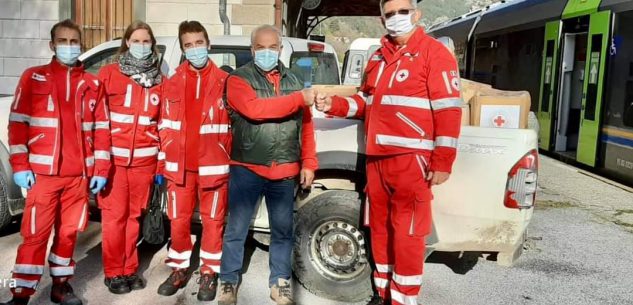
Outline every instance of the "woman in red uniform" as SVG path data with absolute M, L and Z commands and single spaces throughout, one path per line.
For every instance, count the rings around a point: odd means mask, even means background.
M 162 176 L 156 175 L 159 140 L 157 125 L 160 109 L 162 76 L 160 70 L 159 54 L 156 47 L 156 40 L 149 25 L 141 21 L 134 21 L 126 30 L 119 52 L 118 62 L 107 65 L 100 70 L 99 79 L 104 83 L 110 112 L 112 143 L 111 157 L 114 165 L 109 175 L 110 185 L 99 195 L 99 206 L 102 211 L 103 249 L 103 261 L 105 277 L 105 284 L 112 293 L 121 294 L 146 287 L 144 281 L 137 275 L 138 259 L 136 245 L 139 233 L 139 218 L 143 209 L 147 206 L 153 181 L 162 182 Z

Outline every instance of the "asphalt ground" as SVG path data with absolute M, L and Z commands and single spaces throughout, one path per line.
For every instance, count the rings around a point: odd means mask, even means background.
M 539 177 L 539 194 L 524 253 L 512 268 L 498 266 L 493 255 L 481 255 L 477 253 L 464 253 L 458 258 L 455 254 L 437 253 L 431 256 L 425 266 L 425 277 L 419 302 L 426 305 L 492 304 L 633 304 L 633 190 L 542 156 Z M 88 305 L 105 304 L 137 305 L 146 304 L 200 304 L 196 298 L 197 285 L 195 273 L 187 287 L 170 298 L 156 295 L 156 288 L 171 272 L 163 263 L 167 254 L 165 246 L 140 245 L 141 273 L 148 282 L 147 288 L 124 295 L 111 295 L 103 284 L 100 225 L 93 221 L 86 231 L 80 234 L 76 253 L 77 273 L 71 282 L 76 291 Z M 251 240 L 247 247 L 246 268 L 239 294 L 238 304 L 273 304 L 268 295 L 268 254 L 265 247 Z M 0 285 L 9 278 L 20 239 L 19 224 L 15 223 L 0 234 Z M 295 300 L 302 305 L 332 305 L 345 304 L 316 297 L 295 283 Z M 31 304 L 49 304 L 50 278 L 45 275 Z M 0 301 L 10 300 L 10 291 L 5 287 L 0 289 Z M 191 265 L 198 264 L 195 257 Z

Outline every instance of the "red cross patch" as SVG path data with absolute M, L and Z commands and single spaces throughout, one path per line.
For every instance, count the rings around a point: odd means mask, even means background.
M 505 119 L 503 115 L 498 115 L 493 118 L 493 123 L 495 127 L 500 127 L 498 128 L 504 127 L 507 121 Z

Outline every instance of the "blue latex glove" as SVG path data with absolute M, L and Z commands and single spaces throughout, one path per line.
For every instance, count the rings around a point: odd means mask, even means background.
M 35 182 L 35 178 L 32 171 L 28 170 L 29 171 L 24 171 L 18 172 L 13 174 L 14 181 L 17 185 L 28 190 L 30 190 L 32 186 L 33 186 Z
M 164 185 L 164 176 L 159 174 L 154 177 L 154 183 L 161 186 Z
M 95 176 L 91 178 L 90 185 L 89 187 L 92 193 L 95 194 L 99 193 L 105 186 L 107 182 L 107 179 L 103 177 Z

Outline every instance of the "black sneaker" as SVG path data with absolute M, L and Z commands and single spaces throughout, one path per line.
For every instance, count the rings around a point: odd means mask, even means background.
M 188 279 L 186 274 L 186 270 L 174 270 L 169 276 L 159 287 L 157 293 L 164 296 L 169 296 L 173 295 L 180 289 L 185 287 L 187 283 Z
M 128 285 L 131 290 L 141 290 L 145 288 L 145 283 L 141 277 L 140 278 L 137 274 L 134 274 L 126 276 L 126 278 Z
M 75 295 L 73 290 L 70 284 L 66 280 L 58 283 L 54 283 L 51 290 L 51 294 L 50 298 L 53 303 L 57 303 L 61 305 L 83 305 L 82 301 Z
M 131 290 L 127 280 L 126 277 L 120 276 L 114 276 L 116 277 L 109 278 L 105 278 L 104 283 L 108 288 L 109 291 L 114 294 L 125 294 L 130 292 Z
M 381 297 L 377 295 L 374 295 L 371 300 L 366 304 L 369 305 L 387 305 L 388 303 Z
M 215 300 L 218 283 L 218 278 L 217 274 L 202 274 L 198 279 L 199 288 L 197 298 L 200 301 L 210 301 Z
M 30 298 L 20 298 L 14 297 L 13 299 L 5 303 L 0 303 L 0 305 L 27 305 L 29 301 Z

